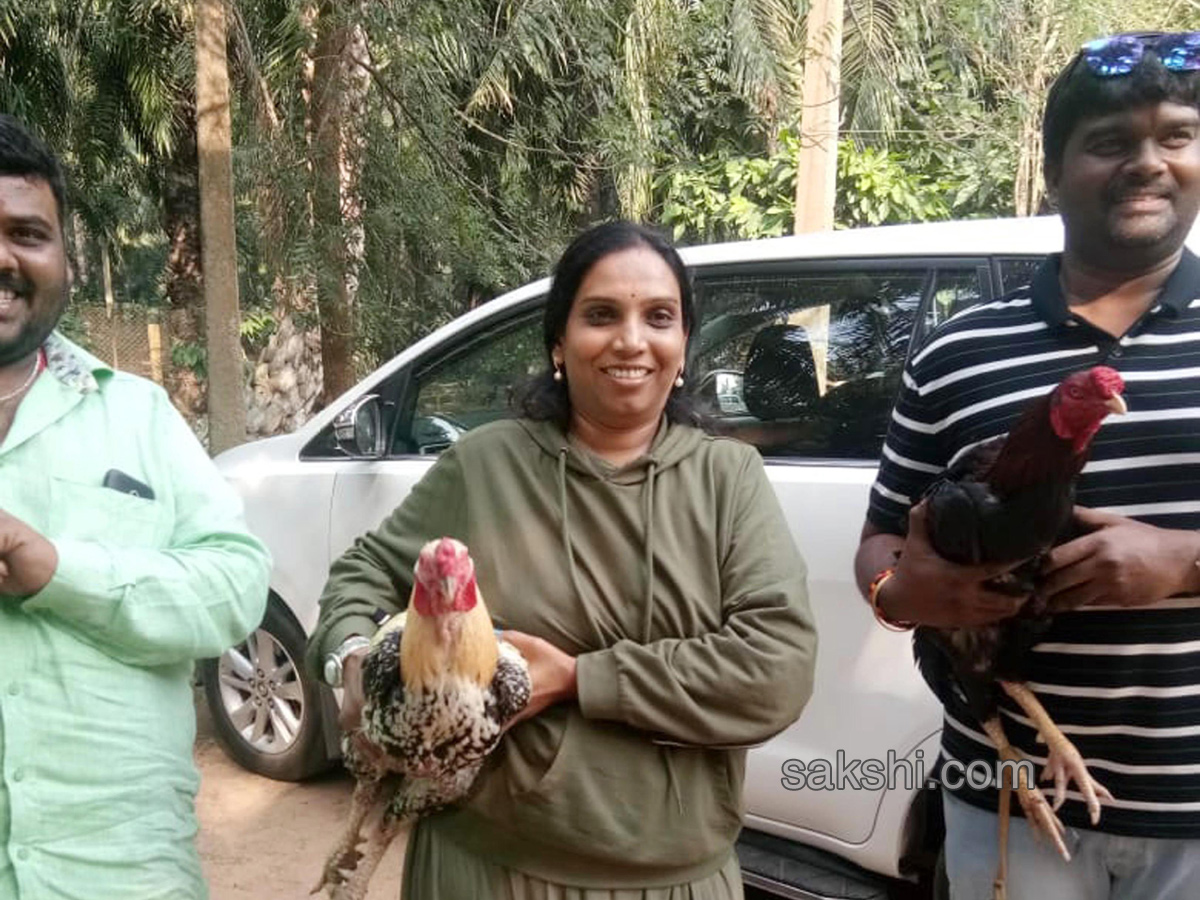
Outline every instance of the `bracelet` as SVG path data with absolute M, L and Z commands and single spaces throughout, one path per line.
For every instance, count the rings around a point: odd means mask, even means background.
M 898 632 L 906 632 L 915 628 L 917 623 L 904 621 L 894 621 L 888 618 L 879 608 L 878 603 L 879 595 L 884 584 L 896 574 L 895 567 L 888 567 L 877 574 L 871 582 L 868 589 L 868 601 L 877 622 L 889 631 Z

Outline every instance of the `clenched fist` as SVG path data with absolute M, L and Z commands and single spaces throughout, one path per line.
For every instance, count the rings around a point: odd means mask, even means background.
M 22 521 L 0 509 L 0 597 L 28 597 L 41 591 L 49 582 L 57 569 L 58 561 L 57 551 L 49 540 Z

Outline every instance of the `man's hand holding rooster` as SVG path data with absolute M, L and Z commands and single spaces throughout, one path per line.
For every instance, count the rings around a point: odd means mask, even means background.
M 1006 619 L 1017 613 L 1027 597 L 1010 595 L 994 589 L 988 585 L 989 580 L 1003 574 L 1012 567 L 1011 563 L 970 566 L 956 564 L 940 557 L 930 543 L 927 522 L 927 505 L 921 502 L 910 511 L 907 535 L 895 566 L 895 574 L 884 586 L 879 595 L 880 608 L 893 619 L 941 627 L 972 627 L 989 624 Z
M 1150 605 L 1173 595 L 1200 592 L 1200 534 L 1190 531 L 1160 528 L 1114 514 L 1076 506 L 1075 521 L 1088 533 L 1052 549 L 1043 567 L 1044 589 L 1052 608 L 1067 609 L 1083 606 L 1111 605 L 1128 607 Z

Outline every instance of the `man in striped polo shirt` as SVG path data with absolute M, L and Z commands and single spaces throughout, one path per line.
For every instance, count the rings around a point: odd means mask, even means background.
M 1113 792 L 1094 827 L 1074 786 L 1060 812 L 1072 861 L 1064 863 L 1048 840 L 1035 841 L 1024 819 L 1014 818 L 1009 841 L 1009 897 L 1013 900 L 1122 897 L 1173 900 L 1200 896 L 1200 596 L 1200 270 L 1200 260 L 1183 247 L 1200 203 L 1200 35 L 1123 35 L 1089 42 L 1050 88 L 1043 124 L 1045 181 L 1065 224 L 1065 250 L 1048 259 L 1029 286 L 956 315 L 911 354 L 894 413 L 855 566 L 862 591 L 901 554 L 876 597 L 878 614 L 891 621 L 946 626 L 985 624 L 1011 616 L 1023 601 L 984 588 L 988 572 L 945 562 L 919 536 L 903 539 L 905 518 L 928 484 L 962 449 L 1006 432 L 1025 406 L 1074 371 L 1103 363 L 1122 372 L 1130 413 L 1104 422 L 1078 486 L 1079 519 L 1091 532 L 1054 550 L 1047 564 L 1047 593 L 1070 607 L 1031 654 L 1028 683 L 1079 750 L 1094 777 Z M 954 900 L 991 898 L 997 860 L 996 794 L 966 786 L 944 793 L 947 868 Z M 939 691 L 945 704 L 942 756 L 963 763 L 996 760 L 992 744 L 953 691 Z M 1002 722 L 1013 744 L 1040 766 L 1046 755 L 1021 709 L 1002 696 Z

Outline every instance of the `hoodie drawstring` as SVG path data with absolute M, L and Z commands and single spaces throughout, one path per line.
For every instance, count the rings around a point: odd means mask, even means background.
M 652 620 L 654 596 L 654 508 L 656 480 L 658 465 L 657 460 L 650 458 L 648 466 L 646 485 L 644 492 L 645 500 L 644 518 L 645 522 L 645 557 L 646 587 L 644 601 L 643 642 L 649 644 L 652 636 Z M 685 812 L 671 748 L 665 745 L 660 745 L 659 749 L 666 771 L 669 791 L 674 798 L 681 815 Z
M 644 643 L 649 643 L 652 635 L 652 622 L 654 587 L 654 512 L 655 489 L 658 462 L 652 457 L 649 461 L 645 490 L 644 516 L 645 524 L 644 553 L 646 577 L 642 638 Z M 570 535 L 566 474 L 568 447 L 562 446 L 558 455 L 558 483 L 561 514 L 561 532 L 572 588 L 582 604 L 582 596 Z M 682 797 L 670 747 L 661 744 L 659 748 L 666 771 L 669 791 L 674 798 L 680 813 L 684 812 Z M 599 626 L 593 616 L 587 616 L 593 627 L 599 646 L 603 646 L 604 637 Z
M 561 536 L 566 555 L 571 586 L 580 602 L 581 610 L 591 625 L 597 642 L 597 646 L 603 646 L 604 636 L 594 616 L 587 613 L 578 577 L 570 536 L 566 475 L 568 447 L 564 446 L 559 449 L 558 464 L 558 481 L 561 516 Z
M 646 499 L 644 512 L 645 526 L 645 537 L 644 541 L 646 580 L 646 587 L 644 599 L 644 616 L 642 632 L 643 641 L 648 644 L 651 638 L 654 578 L 654 530 L 653 523 L 655 483 L 658 463 L 652 458 L 649 462 L 648 474 L 644 494 Z

